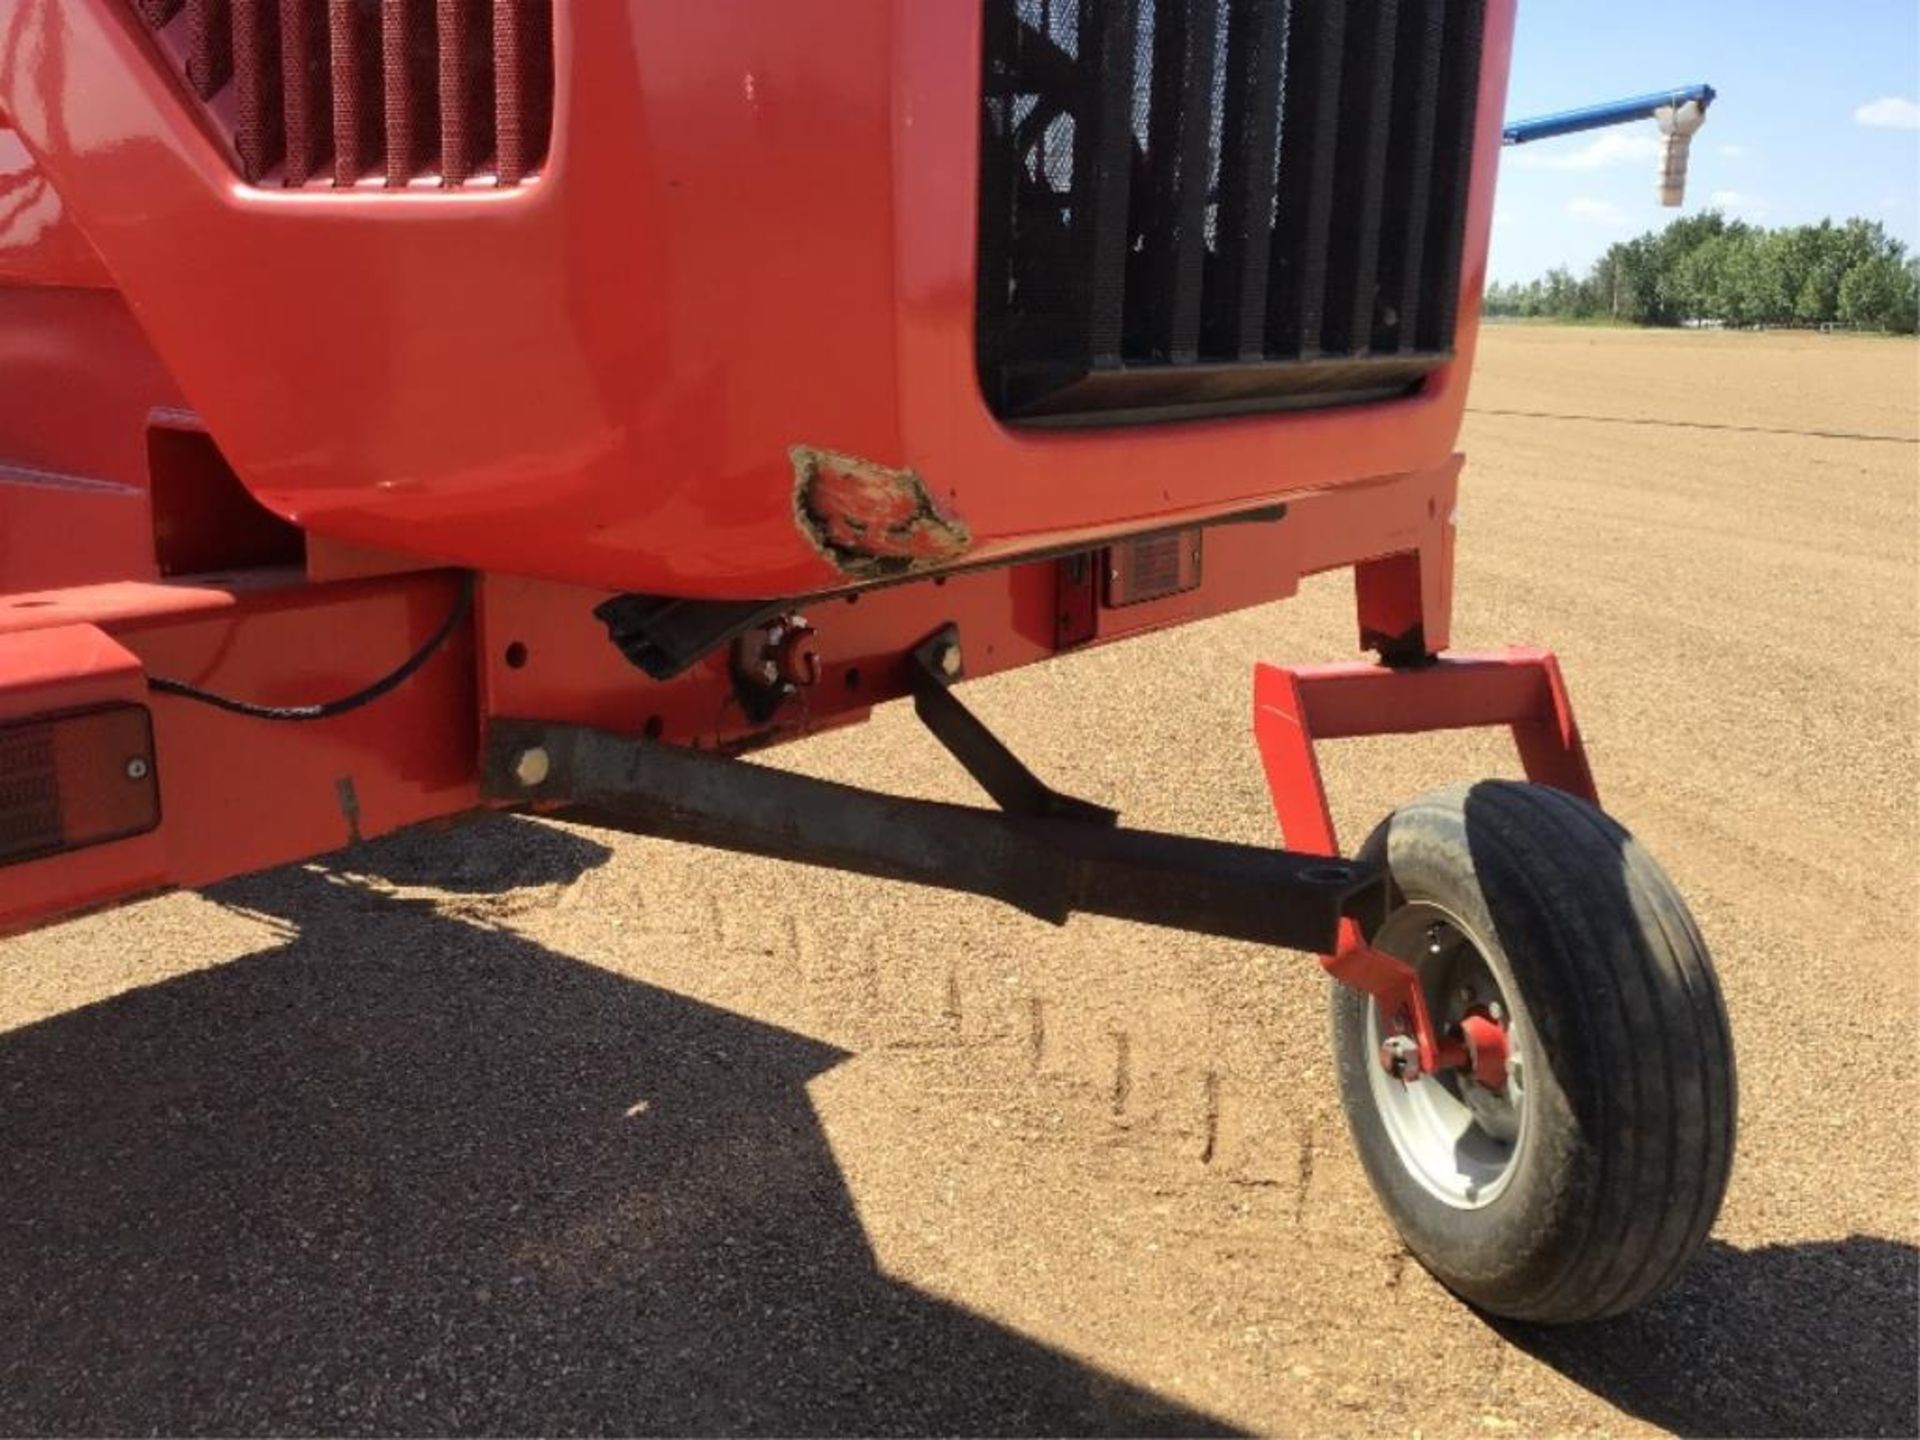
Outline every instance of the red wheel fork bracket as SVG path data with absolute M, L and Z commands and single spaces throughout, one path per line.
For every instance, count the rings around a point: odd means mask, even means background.
M 1443 656 L 1422 667 L 1392 668 L 1367 662 L 1291 667 L 1256 665 L 1254 732 L 1285 845 L 1294 850 L 1337 856 L 1340 850 L 1315 749 L 1318 740 L 1508 725 L 1529 779 L 1598 804 L 1597 793 L 1564 683 L 1553 653 L 1541 649 L 1513 648 L 1497 652 Z M 1415 1039 L 1421 1073 L 1476 1064 L 1463 1042 L 1443 1042 L 1436 1034 L 1415 972 L 1407 962 L 1373 948 L 1355 921 L 1342 922 L 1338 947 L 1321 961 L 1335 980 L 1376 997 L 1389 1028 Z

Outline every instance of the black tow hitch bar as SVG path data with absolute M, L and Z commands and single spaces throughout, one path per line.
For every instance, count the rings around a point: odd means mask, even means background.
M 1379 868 L 1358 861 L 1120 827 L 1112 811 L 1059 795 L 1039 783 L 940 683 L 919 686 L 915 701 L 931 727 L 1008 809 L 995 810 L 894 796 L 679 747 L 577 726 L 507 719 L 491 724 L 483 758 L 483 785 L 488 798 L 592 825 L 991 897 L 1058 925 L 1079 911 L 1302 951 L 1331 953 L 1341 920 L 1351 918 L 1369 935 L 1385 917 L 1388 889 Z

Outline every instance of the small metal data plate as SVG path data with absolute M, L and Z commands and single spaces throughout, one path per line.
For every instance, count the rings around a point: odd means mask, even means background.
M 1203 532 L 1195 529 L 1144 536 L 1115 543 L 1106 552 L 1106 606 L 1119 608 L 1165 598 L 1197 589 L 1201 582 Z

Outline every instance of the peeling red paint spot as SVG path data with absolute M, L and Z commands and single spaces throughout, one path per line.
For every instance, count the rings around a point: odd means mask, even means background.
M 795 504 L 796 521 L 815 547 L 842 572 L 865 578 L 881 578 L 939 566 L 960 558 L 972 543 L 965 523 L 940 509 L 916 471 L 886 467 L 862 458 L 796 445 L 790 452 L 796 475 Z

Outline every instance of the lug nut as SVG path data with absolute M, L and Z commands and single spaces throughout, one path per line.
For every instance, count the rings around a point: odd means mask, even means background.
M 534 788 L 545 782 L 551 772 L 551 761 L 549 753 L 544 747 L 534 746 L 521 751 L 513 762 L 513 774 L 518 784 L 524 788 Z
M 1411 1036 L 1396 1035 L 1387 1038 L 1380 1047 L 1379 1059 L 1383 1069 L 1396 1079 L 1411 1082 L 1421 1078 L 1421 1070 L 1418 1044 Z

